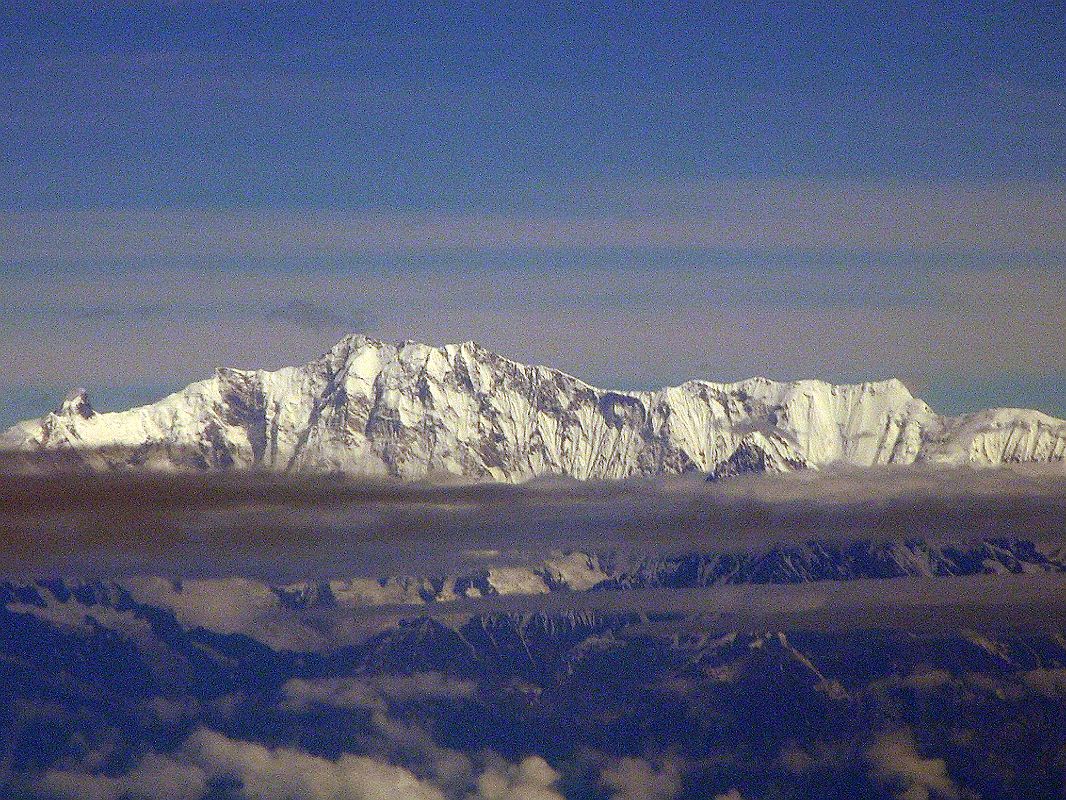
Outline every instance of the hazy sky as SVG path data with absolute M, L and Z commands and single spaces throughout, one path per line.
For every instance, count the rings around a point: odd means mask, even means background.
M 88 385 L 105 405 L 139 400 L 207 375 L 215 365 L 275 366 L 306 361 L 349 331 L 439 343 L 472 338 L 509 356 L 556 365 L 594 382 L 635 388 L 691 378 L 814 377 L 843 381 L 897 375 L 941 409 L 954 411 L 994 404 L 1037 406 L 1066 417 L 1066 11 L 1061 4 L 919 6 L 888 12 L 783 11 L 774 7 L 599 11 L 560 5 L 464 6 L 448 13 L 431 4 L 374 8 L 262 2 L 14 2 L 0 10 L 0 422 L 42 412 L 72 384 Z

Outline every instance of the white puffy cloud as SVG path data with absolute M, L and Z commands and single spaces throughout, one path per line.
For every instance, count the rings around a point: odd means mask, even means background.
M 540 756 L 528 756 L 516 765 L 500 762 L 494 764 L 480 774 L 477 783 L 477 791 L 472 800 L 564 800 L 563 796 L 556 788 L 560 775 Z
M 62 602 L 50 593 L 43 593 L 44 605 L 13 602 L 6 605 L 9 612 L 34 616 L 58 627 L 89 634 L 98 628 L 104 628 L 116 631 L 136 642 L 147 642 L 153 637 L 150 623 L 127 611 L 119 611 L 105 604 L 86 605 L 72 598 Z
M 206 792 L 210 781 L 225 776 L 241 782 L 241 797 L 257 800 L 391 800 L 400 797 L 410 800 L 444 800 L 444 793 L 405 768 L 363 756 L 345 755 L 335 760 L 318 757 L 297 749 L 281 747 L 272 748 L 256 743 L 232 739 L 207 729 L 199 729 L 190 735 L 181 748 L 171 756 L 147 755 L 127 774 L 115 777 L 76 771 L 50 771 L 37 780 L 36 789 L 41 796 L 63 800 L 117 800 L 132 797 L 148 800 L 199 800 Z
M 933 796 L 949 800 L 956 800 L 959 796 L 958 788 L 948 773 L 944 759 L 924 758 L 917 750 L 913 732 L 906 727 L 881 734 L 867 752 L 867 758 L 873 765 L 873 775 L 882 782 L 897 789 L 900 800 L 929 800 Z
M 37 796 L 51 800 L 202 800 L 214 781 L 226 778 L 239 784 L 238 796 L 252 800 L 443 800 L 447 797 L 471 800 L 565 800 L 556 786 L 561 776 L 540 756 L 529 756 L 516 764 L 487 752 L 477 759 L 482 765 L 479 773 L 465 754 L 435 745 L 428 733 L 416 726 L 403 725 L 376 712 L 373 724 L 383 738 L 384 746 L 372 756 L 342 755 L 334 761 L 291 747 L 270 747 L 259 743 L 234 739 L 202 727 L 194 731 L 174 754 L 148 754 L 127 772 L 117 776 L 103 775 L 88 765 L 80 770 L 50 770 L 31 782 Z M 395 760 L 412 767 L 399 766 Z
M 605 768 L 601 774 L 601 783 L 613 790 L 612 796 L 613 800 L 672 800 L 682 789 L 678 767 L 672 762 L 667 761 L 657 768 L 643 759 L 635 758 L 622 758 Z
M 379 675 L 311 680 L 291 678 L 282 688 L 284 695 L 282 707 L 292 711 L 302 711 L 317 706 L 370 711 L 376 736 L 372 744 L 376 749 L 376 754 L 388 760 L 408 765 L 420 775 L 431 777 L 436 784 L 455 794 L 469 785 L 475 772 L 470 760 L 464 753 L 437 745 L 431 734 L 418 725 L 404 723 L 387 716 L 388 702 L 427 698 L 447 698 L 452 700 L 469 697 L 475 689 L 473 682 L 451 678 L 440 673 L 426 672 L 407 675 Z
M 444 795 L 435 787 L 419 779 L 407 769 L 362 756 L 344 755 L 333 761 L 290 748 L 269 748 L 259 744 L 230 739 L 216 732 L 200 729 L 192 734 L 182 748 L 189 760 L 214 774 L 234 776 L 242 782 L 242 795 L 259 800 L 389 800 L 400 797 L 416 800 L 443 800 Z
M 150 754 L 142 759 L 134 769 L 120 776 L 114 777 L 86 772 L 53 770 L 46 773 L 37 781 L 35 788 L 41 796 L 61 800 L 117 800 L 132 797 L 142 800 L 197 800 L 207 791 L 207 774 L 199 765 L 176 758 Z
M 393 719 L 382 712 L 376 712 L 372 720 L 375 730 L 380 736 L 381 755 L 389 761 L 402 763 L 409 766 L 419 774 L 431 777 L 436 784 L 459 796 L 470 784 L 475 771 L 470 758 L 462 752 L 438 745 L 429 732 L 419 725 Z

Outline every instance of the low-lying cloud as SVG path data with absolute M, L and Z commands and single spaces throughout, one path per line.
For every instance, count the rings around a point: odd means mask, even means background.
M 943 800 L 957 800 L 959 793 L 958 787 L 949 774 L 944 759 L 926 758 L 918 752 L 913 732 L 906 727 L 883 733 L 867 751 L 867 757 L 873 766 L 872 774 L 883 783 L 896 790 L 900 800 L 929 800 L 934 797 Z
M 413 800 L 444 800 L 445 795 L 431 784 L 418 778 L 409 770 L 363 756 L 343 755 L 334 760 L 314 756 L 298 749 L 283 747 L 272 748 L 256 743 L 233 739 L 207 729 L 199 729 L 192 733 L 176 753 L 169 756 L 151 754 L 142 759 L 132 770 L 118 777 L 75 771 L 50 771 L 36 781 L 36 787 L 41 796 L 73 800 L 117 800 L 132 795 L 157 800 L 197 800 L 207 794 L 212 783 L 223 778 L 236 779 L 241 786 L 239 796 L 253 800 L 393 800 L 399 796 Z
M 672 800 L 680 793 L 682 786 L 680 772 L 677 764 L 668 760 L 657 766 L 641 758 L 626 757 L 619 759 L 605 768 L 601 775 L 601 782 L 612 791 L 612 800 Z
M 477 685 L 472 681 L 459 679 L 437 672 L 418 672 L 404 675 L 379 674 L 355 677 L 312 679 L 294 678 L 283 684 L 284 706 L 290 710 L 301 711 L 317 706 L 351 709 L 359 708 L 381 711 L 387 709 L 387 703 L 431 699 L 469 699 L 473 694 Z
M 1035 542 L 1061 542 L 1066 531 L 1066 475 L 1061 464 L 990 469 L 915 467 L 844 471 L 828 470 L 738 479 L 708 485 L 698 477 L 601 482 L 543 479 L 520 485 L 380 481 L 245 473 L 201 475 L 0 474 L 0 523 L 6 532 L 0 550 L 9 575 L 47 571 L 100 575 L 145 574 L 203 577 L 239 575 L 278 582 L 411 575 L 433 576 L 485 565 L 485 554 L 517 554 L 523 562 L 562 550 L 673 553 L 718 552 L 800 542 L 893 541 L 908 538 L 957 544 L 1020 535 Z M 139 589 L 159 595 L 179 588 L 150 582 Z M 222 625 L 229 610 L 220 595 L 214 611 Z M 210 593 L 212 587 L 190 584 L 190 589 Z M 276 599 L 263 595 L 263 608 L 272 607 Z
M 135 602 L 171 610 L 179 622 L 189 628 L 199 627 L 225 634 L 241 633 L 252 637 L 275 649 L 300 651 L 320 649 L 328 644 L 328 640 L 319 632 L 306 625 L 292 610 L 283 607 L 276 593 L 263 583 L 239 577 L 180 581 L 156 576 L 134 576 L 123 584 Z
M 539 756 L 530 756 L 513 765 L 503 761 L 498 761 L 483 772 L 478 778 L 476 800 L 565 800 L 563 796 L 556 788 L 561 775 L 548 764 L 546 760 Z
M 397 800 L 564 800 L 558 786 L 561 776 L 543 757 L 532 755 L 513 763 L 490 753 L 485 755 L 479 772 L 469 775 L 470 762 L 463 754 L 434 746 L 440 759 L 453 760 L 460 774 L 448 776 L 448 768 L 435 764 L 429 777 L 377 757 L 343 754 L 334 759 L 317 756 L 295 747 L 271 746 L 233 738 L 206 728 L 197 728 L 173 754 L 148 753 L 123 774 L 109 775 L 94 770 L 53 769 L 29 781 L 31 793 L 46 800 L 121 800 L 133 796 L 147 800 L 201 800 L 223 781 L 231 783 L 237 796 L 249 800 Z

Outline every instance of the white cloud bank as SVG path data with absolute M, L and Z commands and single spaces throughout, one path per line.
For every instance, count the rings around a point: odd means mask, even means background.
M 345 755 L 333 761 L 290 748 L 269 748 L 264 745 L 233 739 L 205 728 L 192 733 L 175 755 L 148 755 L 123 776 L 111 777 L 76 771 L 49 771 L 37 781 L 36 789 L 41 796 L 61 800 L 119 800 L 128 796 L 154 800 L 196 800 L 206 794 L 211 781 L 226 777 L 241 781 L 241 797 L 258 800 L 392 800 L 401 797 L 411 800 L 444 800 L 445 795 L 430 783 L 421 780 L 407 769 L 363 756 Z
M 956 800 L 960 797 L 958 788 L 948 773 L 945 761 L 941 759 L 925 758 L 918 752 L 913 733 L 908 729 L 902 728 L 881 734 L 867 752 L 867 757 L 873 765 L 873 775 L 882 782 L 897 789 L 900 800 L 929 800 L 934 797 L 950 800 Z
M 682 788 L 679 770 L 674 762 L 668 761 L 657 767 L 643 759 L 635 758 L 622 758 L 602 770 L 601 783 L 613 790 L 612 800 L 673 800 Z
M 501 762 L 484 771 L 478 779 L 476 800 L 563 800 L 563 796 L 555 789 L 560 776 L 544 759 L 538 756 L 529 756 L 516 765 Z
M 234 739 L 202 727 L 191 734 L 177 751 L 170 755 L 148 754 L 124 775 L 110 776 L 83 770 L 49 770 L 34 781 L 32 788 L 37 797 L 59 800 L 198 800 L 208 794 L 213 784 L 224 779 L 239 782 L 239 797 L 255 800 L 441 800 L 564 800 L 557 787 L 561 775 L 539 756 L 528 756 L 517 764 L 489 755 L 478 777 L 465 787 L 455 787 L 438 763 L 431 772 L 448 787 L 444 788 L 408 769 L 379 758 L 357 755 L 342 755 L 334 761 L 289 747 L 270 747 L 257 743 Z M 454 756 L 462 770 L 470 766 L 461 753 L 436 748 L 436 757 Z M 417 748 L 425 748 L 422 740 L 410 744 Z

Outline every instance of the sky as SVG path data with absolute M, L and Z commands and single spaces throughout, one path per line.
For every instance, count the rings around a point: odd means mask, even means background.
M 143 402 L 210 374 L 215 366 L 270 367 L 306 362 L 349 331 L 439 344 L 470 339 L 513 358 L 556 366 L 602 386 L 646 389 L 694 378 L 817 377 L 840 382 L 898 376 L 941 411 L 958 412 L 995 405 L 1036 407 L 1066 417 L 1066 8 L 1061 4 L 897 4 L 892 11 L 780 8 L 780 4 L 618 8 L 616 4 L 407 5 L 104 0 L 80 3 L 13 0 L 0 14 L 0 425 L 45 412 L 74 385 L 87 386 L 100 409 Z

